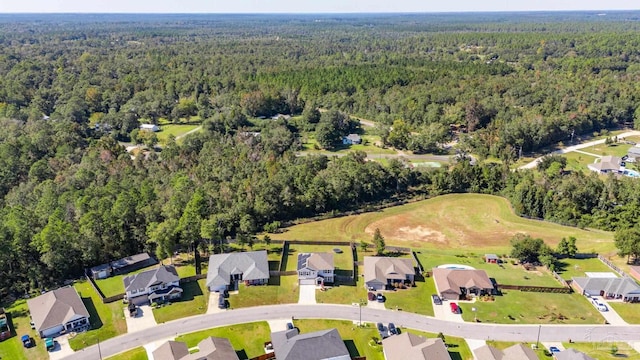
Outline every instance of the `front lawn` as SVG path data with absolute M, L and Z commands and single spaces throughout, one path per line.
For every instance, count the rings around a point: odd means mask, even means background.
M 632 324 L 640 324 L 640 304 L 636 303 L 607 302 L 627 323 Z
M 87 281 L 83 281 L 73 284 L 83 301 L 90 315 L 91 329 L 87 332 L 77 334 L 75 337 L 69 340 L 71 348 L 77 351 L 78 350 L 116 336 L 127 332 L 126 322 L 124 316 L 124 309 L 125 307 L 121 301 L 117 301 L 107 304 L 103 304 L 95 291 Z
M 153 314 L 157 323 L 159 324 L 180 318 L 202 314 L 206 313 L 208 306 L 209 294 L 210 294 L 206 287 L 206 279 L 201 279 L 196 282 L 190 282 L 181 285 L 184 291 L 181 300 L 171 303 L 169 303 L 161 307 L 153 309 Z
M 566 258 L 558 261 L 558 265 L 556 271 L 564 280 L 569 280 L 573 277 L 584 277 L 586 272 L 611 272 L 615 273 L 614 271 L 597 258 L 581 259 Z
M 339 282 L 332 286 L 326 287 L 325 291 L 316 291 L 316 301 L 319 303 L 348 304 L 357 303 L 363 300 L 366 304 L 367 298 L 367 292 L 364 286 L 364 282 L 362 276 L 358 276 L 356 279 L 356 284 L 342 284 Z M 362 266 L 360 266 L 357 273 L 362 274 Z
M 31 330 L 29 312 L 26 300 L 20 299 L 5 308 L 6 313 L 10 314 L 9 319 L 13 327 L 14 332 L 12 337 L 0 343 L 0 359 L 23 360 L 43 360 L 50 358 L 44 346 L 43 340 L 39 338 L 35 330 Z M 25 349 L 20 339 L 22 335 L 28 335 L 35 340 L 36 346 L 29 349 Z
M 432 277 L 423 279 L 425 281 L 416 281 L 416 287 L 398 290 L 391 292 L 385 292 L 386 299 L 385 308 L 393 310 L 399 309 L 398 310 L 430 316 L 434 316 L 433 305 L 431 299 L 431 294 L 437 294 L 434 281 Z
M 588 302 L 584 296 L 575 293 L 567 294 L 524 292 L 513 290 L 508 290 L 501 296 L 495 296 L 495 301 L 489 302 L 477 301 L 473 303 L 458 303 L 462 309 L 462 316 L 465 321 L 474 321 L 473 307 L 477 310 L 477 318 L 480 322 L 507 324 L 603 324 L 605 320 L 598 311 Z
M 201 340 L 211 336 L 225 338 L 229 339 L 233 347 L 236 351 L 241 359 L 249 359 L 264 354 L 264 342 L 270 341 L 270 329 L 267 322 L 262 321 L 260 322 L 248 323 L 210 329 L 179 336 L 174 340 L 185 342 L 188 348 L 196 347 Z
M 582 352 L 595 359 L 601 360 L 610 359 L 640 360 L 640 354 L 633 349 L 629 344 L 622 342 L 602 342 L 598 343 L 563 343 L 563 346 L 567 349 L 572 348 Z
M 107 360 L 148 360 L 147 352 L 146 351 L 144 347 L 138 347 L 120 354 L 107 358 Z
M 238 294 L 232 294 L 229 298 L 230 308 L 239 308 L 266 305 L 292 303 L 297 303 L 299 296 L 298 276 L 282 276 L 280 277 L 271 277 L 268 285 L 245 286 L 244 284 L 240 284 Z

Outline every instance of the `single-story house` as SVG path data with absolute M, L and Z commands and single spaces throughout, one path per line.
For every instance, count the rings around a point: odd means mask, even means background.
M 554 354 L 554 359 L 557 360 L 595 360 L 595 359 L 581 352 L 571 348 Z
M 266 250 L 242 252 L 210 255 L 206 284 L 209 290 L 217 292 L 225 290 L 236 290 L 239 282 L 243 282 L 247 285 L 258 285 L 267 284 L 269 279 L 269 268 Z
M 403 334 L 388 337 L 382 340 L 384 359 L 387 360 L 452 360 L 442 339 L 438 338 L 426 338 L 406 332 L 401 333 Z
M 435 281 L 436 287 L 440 295 L 444 299 L 453 300 L 457 300 L 467 295 L 477 295 L 492 294 L 494 291 L 494 285 L 484 270 L 451 269 L 449 268 L 433 268 L 433 277 Z
M 153 351 L 153 356 L 155 360 L 240 360 L 230 341 L 226 338 L 208 337 L 198 343 L 198 351 L 190 354 L 186 344 L 184 342 L 168 341 Z
M 635 279 L 640 281 L 640 266 L 631 266 L 629 272 L 630 275 L 635 278 Z
M 407 258 L 377 257 L 364 257 L 364 278 L 366 289 L 375 290 L 384 290 L 387 286 L 391 286 L 395 283 L 408 282 L 414 282 L 415 270 L 411 259 Z
M 496 264 L 500 262 L 500 258 L 495 254 L 485 254 L 484 258 L 487 263 L 496 263 Z
M 140 269 L 157 264 L 157 260 L 152 257 L 147 253 L 142 253 L 130 256 L 129 256 L 104 264 L 93 267 L 90 270 L 91 274 L 94 279 L 101 279 L 109 277 L 113 275 L 125 274 Z
M 183 291 L 179 283 L 180 279 L 174 266 L 170 265 L 160 265 L 158 268 L 145 271 L 134 275 L 126 276 L 123 280 L 126 293 L 126 299 L 136 304 L 144 304 L 150 302 L 163 302 L 181 298 Z
M 630 148 L 629 149 L 627 152 L 627 160 L 625 161 L 632 162 L 639 162 L 640 160 L 640 148 L 639 146 L 635 146 Z
M 349 352 L 344 342 L 336 329 L 323 330 L 301 335 L 297 328 L 289 330 L 271 333 L 271 341 L 277 360 L 351 360 Z
M 603 296 L 607 298 L 617 299 L 621 299 L 626 302 L 636 302 L 640 301 L 640 287 L 635 281 L 628 277 L 616 278 L 584 277 L 573 277 L 571 284 L 575 290 L 577 292 L 584 295 L 595 296 Z
M 278 113 L 270 118 L 273 120 L 277 120 L 281 118 L 285 120 L 289 120 L 291 117 L 291 115 L 287 115 Z
M 362 140 L 360 136 L 361 135 L 355 134 L 347 134 L 349 135 L 343 137 L 342 141 L 344 145 L 362 144 Z
M 73 287 L 69 286 L 50 291 L 33 299 L 26 300 L 35 328 L 41 338 L 50 337 L 54 337 L 60 334 L 85 331 L 90 328 L 90 324 L 89 319 L 90 315 L 78 293 Z
M 300 284 L 312 284 L 319 285 L 334 282 L 334 258 L 332 253 L 300 253 L 298 255 L 297 270 Z
M 603 156 L 598 162 L 587 165 L 589 169 L 596 172 L 605 174 L 606 173 L 620 173 L 624 171 L 625 164 L 620 157 L 612 156 Z
M 502 350 L 497 349 L 494 347 L 489 345 L 485 345 L 474 350 L 475 357 L 478 359 L 487 360 L 536 360 L 539 358 L 532 349 L 522 344 L 517 344 Z
M 157 125 L 153 124 L 141 124 L 140 126 L 140 130 L 157 132 L 161 130 L 160 129 Z

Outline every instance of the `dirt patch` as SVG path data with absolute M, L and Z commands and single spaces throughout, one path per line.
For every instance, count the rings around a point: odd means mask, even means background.
M 380 228 L 382 235 L 386 238 L 403 241 L 412 241 L 425 242 L 438 243 L 442 244 L 447 242 L 446 236 L 441 232 L 422 225 L 415 226 L 400 226 L 391 229 L 385 228 Z M 373 235 L 377 227 L 375 222 L 366 228 L 365 233 Z

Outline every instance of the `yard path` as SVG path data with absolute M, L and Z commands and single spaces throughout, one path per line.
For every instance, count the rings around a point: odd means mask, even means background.
M 199 126 L 185 133 L 179 135 L 175 137 L 176 141 L 190 134 L 200 131 L 202 128 L 202 126 Z
M 543 157 L 548 155 L 555 154 L 563 154 L 588 147 L 605 143 L 606 139 L 601 139 L 571 146 L 553 151 L 547 154 L 537 158 L 531 162 L 520 167 L 519 169 L 531 169 L 536 167 Z M 640 131 L 634 130 L 617 135 L 618 139 L 627 137 L 632 136 L 640 136 Z
M 398 326 L 434 333 L 442 332 L 447 335 L 471 339 L 477 338 L 479 334 L 491 340 L 515 342 L 534 342 L 540 333 L 540 341 L 566 341 L 570 338 L 576 341 L 590 342 L 609 341 L 638 341 L 640 337 L 640 325 L 507 325 L 483 323 L 459 323 L 441 320 L 421 315 L 398 311 L 361 308 L 348 305 L 334 305 L 322 304 L 310 305 L 286 304 L 235 309 L 218 314 L 204 314 L 167 322 L 147 330 L 121 335 L 100 343 L 102 357 L 108 357 L 147 344 L 182 334 L 211 328 L 258 321 L 280 319 L 294 317 L 298 319 L 333 319 L 355 321 L 359 320 L 359 309 L 362 313 L 362 319 L 367 322 L 393 322 Z M 100 358 L 98 346 L 93 345 L 64 358 L 71 360 L 96 360 Z

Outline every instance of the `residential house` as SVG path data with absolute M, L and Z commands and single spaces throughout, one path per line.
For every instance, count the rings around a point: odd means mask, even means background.
M 226 338 L 208 337 L 198 343 L 198 351 L 190 354 L 186 344 L 182 342 L 168 341 L 154 351 L 153 352 L 153 358 L 156 360 L 240 360 L 230 341 Z
M 361 144 L 362 142 L 360 135 L 356 134 L 350 134 L 348 135 L 343 137 L 342 141 L 344 145 L 348 145 Z
M 157 260 L 152 257 L 147 253 L 142 253 L 130 256 L 101 265 L 90 268 L 91 276 L 95 279 L 101 279 L 109 277 L 113 275 L 124 274 L 150 266 L 157 264 Z
M 141 124 L 140 126 L 140 130 L 157 132 L 161 130 L 160 129 L 157 125 L 153 124 Z
M 136 304 L 157 303 L 178 299 L 182 296 L 183 290 L 180 286 L 179 281 L 180 279 L 174 266 L 170 265 L 161 265 L 157 268 L 149 270 L 125 277 L 123 280 L 126 293 L 126 299 Z
M 85 331 L 90 328 L 90 324 L 89 319 L 90 315 L 78 293 L 73 287 L 68 286 L 51 291 L 32 299 L 27 300 L 27 304 L 36 330 L 40 337 L 54 337 L 60 334 Z
M 484 258 L 487 263 L 496 263 L 496 264 L 500 262 L 500 258 L 495 254 L 485 254 Z
M 574 349 L 568 349 L 554 354 L 554 359 L 557 360 L 595 360 L 595 359 L 581 352 Z
M 258 285 L 267 284 L 269 279 L 269 269 L 266 250 L 242 252 L 223 254 L 216 254 L 210 256 L 206 283 L 209 290 L 217 292 L 225 290 L 234 290 L 238 288 L 238 283 L 243 282 L 247 285 Z
M 281 119 L 281 118 L 285 120 L 289 120 L 291 117 L 291 115 L 287 115 L 278 113 L 278 114 L 275 115 L 271 117 L 272 120 L 276 120 Z
M 635 279 L 640 281 L 640 266 L 631 266 L 629 272 L 629 274 L 635 278 Z
M 494 287 L 493 283 L 484 270 L 451 269 L 449 268 L 433 268 L 433 277 L 435 281 L 436 287 L 440 295 L 444 299 L 453 300 L 457 300 L 468 295 L 479 295 L 490 294 L 494 292 Z
M 271 333 L 271 341 L 277 360 L 351 360 L 350 354 L 344 342 L 336 329 L 324 330 L 306 334 L 300 334 L 297 328 L 289 330 Z
M 627 160 L 625 161 L 632 162 L 640 162 L 640 148 L 639 146 L 635 146 L 630 148 L 629 149 L 627 152 Z
M 533 350 L 523 344 L 517 344 L 502 350 L 497 349 L 494 347 L 489 345 L 485 345 L 474 350 L 475 358 L 485 360 L 537 360 L 538 357 Z
M 406 332 L 401 333 L 403 334 L 388 337 L 382 340 L 383 350 L 385 360 L 452 360 L 442 339 L 438 338 L 426 338 Z
M 621 299 L 626 302 L 636 302 L 640 301 L 640 287 L 635 281 L 628 277 L 616 278 L 592 277 L 573 277 L 571 284 L 576 292 L 584 295 L 595 296 L 603 296 L 607 298 L 617 299 Z
M 334 258 L 332 253 L 300 253 L 298 255 L 297 270 L 300 284 L 313 284 L 320 285 L 334 282 Z
M 598 162 L 587 165 L 589 169 L 596 172 L 605 174 L 606 173 L 620 173 L 624 171 L 625 164 L 620 157 L 612 156 L 603 156 Z
M 410 282 L 414 282 L 415 270 L 411 259 L 407 258 L 377 257 L 364 257 L 364 277 L 366 289 L 375 290 L 384 290 L 387 286 L 391 286 L 395 283 Z

